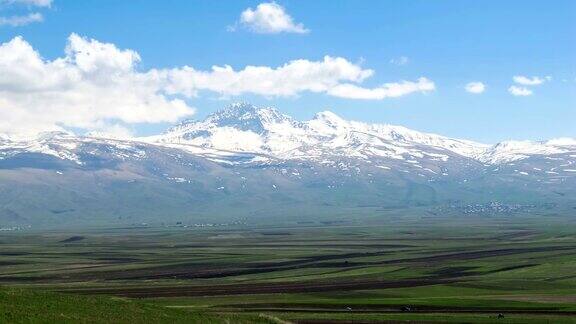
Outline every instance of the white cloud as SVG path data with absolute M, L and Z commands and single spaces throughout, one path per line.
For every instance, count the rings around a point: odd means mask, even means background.
M 320 93 L 343 98 L 377 100 L 419 92 L 424 93 L 435 89 L 434 83 L 426 78 L 410 81 L 387 83 L 375 88 L 362 88 L 361 83 L 374 74 L 374 70 L 366 69 L 343 58 L 326 56 L 322 60 L 312 61 L 303 59 L 291 61 L 278 67 L 249 66 L 236 71 L 229 65 L 215 66 L 205 72 L 188 66 L 170 69 L 154 69 L 147 71 L 138 71 L 137 66 L 141 59 L 137 52 L 72 34 L 68 39 L 64 56 L 53 60 L 45 60 L 22 37 L 17 37 L 6 43 L 0 45 L 0 133 L 28 133 L 75 128 L 127 136 L 126 126 L 136 123 L 174 122 L 183 117 L 191 115 L 194 111 L 183 99 L 198 96 L 203 92 L 213 92 L 225 97 L 251 94 L 272 97 L 297 96 L 304 92 Z
M 484 92 L 486 87 L 484 83 L 480 82 L 471 82 L 466 84 L 465 89 L 467 92 L 475 94 L 479 94 Z
M 120 50 L 113 44 L 100 42 L 92 39 L 87 39 L 72 33 L 68 39 L 68 43 L 65 50 L 67 58 L 73 62 L 79 69 L 87 73 L 97 73 L 102 74 L 128 72 L 133 70 L 135 66 L 140 60 L 139 54 L 131 50 Z
M 5 4 L 9 5 L 14 4 L 21 4 L 30 6 L 43 7 L 50 7 L 52 3 L 52 0 L 0 0 L 0 4 Z
M 405 56 L 401 56 L 401 57 L 391 59 L 390 62 L 391 64 L 400 65 L 405 65 L 409 63 L 409 58 Z
M 30 13 L 30 14 L 22 16 L 18 16 L 0 17 L 0 26 L 4 26 L 6 25 L 14 27 L 27 25 L 33 23 L 38 22 L 42 22 L 43 20 L 43 16 L 39 13 Z
M 529 96 L 533 94 L 533 91 L 525 87 L 521 87 L 513 85 L 514 86 L 509 87 L 508 92 L 515 96 Z
M 257 33 L 280 33 L 284 32 L 289 33 L 308 33 L 309 31 L 300 23 L 295 23 L 290 15 L 288 15 L 283 7 L 273 1 L 268 3 L 262 3 L 257 6 L 256 9 L 249 8 L 243 11 L 241 14 L 239 23 L 250 30 Z
M 394 83 L 386 83 L 379 87 L 370 89 L 371 88 L 365 88 L 352 84 L 341 84 L 332 88 L 327 92 L 331 95 L 343 98 L 380 100 L 385 98 L 398 97 L 417 92 L 424 93 L 435 90 L 435 84 L 426 78 L 422 77 L 415 82 L 409 81 L 405 81 Z
M 530 77 L 522 76 L 514 76 L 513 79 L 514 82 L 523 85 L 528 86 L 532 86 L 539 85 L 545 82 L 546 81 L 550 81 L 552 77 L 548 76 L 543 78 L 541 78 L 537 76 Z
M 343 58 L 326 56 L 322 61 L 311 61 L 302 59 L 292 61 L 276 68 L 264 66 L 248 66 L 236 72 L 231 66 L 215 66 L 209 71 L 199 71 L 187 66 L 181 68 L 165 71 L 157 71 L 161 76 L 167 80 L 166 89 L 171 93 L 183 93 L 189 96 L 196 96 L 198 91 L 205 90 L 214 92 L 227 96 L 234 96 L 248 93 L 266 96 L 293 96 L 305 91 L 320 93 L 325 92 L 343 82 L 361 82 L 374 74 L 373 70 L 363 69 L 359 66 L 350 62 Z
M 235 96 L 245 94 L 254 94 L 269 97 L 294 96 L 303 92 L 324 93 L 337 97 L 357 99 L 372 99 L 377 100 L 392 97 L 397 97 L 416 92 L 426 92 L 435 90 L 434 83 L 426 78 L 419 78 L 417 82 L 403 81 L 399 83 L 388 83 L 373 89 L 360 87 L 355 83 L 360 83 L 374 74 L 373 70 L 363 69 L 358 65 L 354 64 L 343 58 L 326 56 L 321 61 L 295 60 L 276 68 L 264 66 L 247 66 L 242 70 L 236 71 L 230 66 L 214 66 L 211 71 L 199 71 L 187 66 L 177 69 L 156 71 L 160 79 L 166 80 L 165 90 L 172 94 L 180 93 L 191 97 L 197 96 L 199 91 L 210 91 L 218 93 L 224 96 Z
M 44 60 L 26 41 L 19 37 L 0 45 L 0 132 L 32 134 L 42 131 L 57 130 L 69 127 L 96 130 L 113 127 L 114 123 L 137 123 L 174 122 L 179 118 L 193 113 L 193 109 L 180 100 L 164 95 L 159 82 L 151 74 L 135 72 L 134 66 L 139 60 L 137 53 L 127 50 L 122 50 L 113 45 L 86 39 L 73 34 L 69 37 L 65 56 L 51 61 Z
M 0 26 L 9 26 L 16 27 L 28 25 L 32 23 L 42 22 L 44 18 L 42 14 L 37 12 L 31 12 L 25 15 L 0 16 Z M 19 5 L 17 4 L 25 5 L 29 7 L 50 7 L 52 3 L 52 0 L 0 0 L 0 6 L 5 5 L 3 6 Z

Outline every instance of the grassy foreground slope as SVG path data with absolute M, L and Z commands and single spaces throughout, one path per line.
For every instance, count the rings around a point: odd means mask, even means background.
M 268 319 L 255 315 L 206 314 L 159 306 L 134 300 L 99 296 L 84 296 L 53 293 L 36 290 L 0 288 L 0 323 L 271 323 Z

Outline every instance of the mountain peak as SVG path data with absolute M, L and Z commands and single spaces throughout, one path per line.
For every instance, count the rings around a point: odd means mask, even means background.
M 183 121 L 177 125 L 168 129 L 162 137 L 169 136 L 167 137 L 176 136 L 188 140 L 200 137 L 210 137 L 213 133 L 219 129 L 234 129 L 238 131 L 249 132 L 262 135 L 275 125 L 280 124 L 287 124 L 294 125 L 298 123 L 290 117 L 281 113 L 277 110 L 271 107 L 261 108 L 248 103 L 241 102 L 234 103 L 207 116 L 203 121 L 193 120 L 192 119 Z
M 214 119 L 227 118 L 231 116 L 242 117 L 247 117 L 248 115 L 252 115 L 257 114 L 258 108 L 251 104 L 243 102 L 237 102 L 239 103 L 234 103 L 209 115 L 207 119 Z
M 261 133 L 265 131 L 268 124 L 281 123 L 285 121 L 293 121 L 290 117 L 281 113 L 277 110 L 271 107 L 265 108 L 259 108 L 251 104 L 245 103 L 235 103 L 208 116 L 205 121 L 219 127 L 231 127 L 245 131 L 252 131 L 256 133 Z
M 323 111 L 316 114 L 315 115 L 313 119 L 314 121 L 318 121 L 323 123 L 324 124 L 334 127 L 347 124 L 347 121 L 342 118 L 336 114 L 330 111 Z
M 327 111 L 317 112 L 319 113 L 315 114 L 314 119 L 334 120 L 343 120 L 341 117 L 334 113 L 330 111 L 326 110 Z

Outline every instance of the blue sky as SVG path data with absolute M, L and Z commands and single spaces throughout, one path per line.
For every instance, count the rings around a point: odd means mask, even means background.
M 351 64 L 374 73 L 361 81 L 345 81 L 371 90 L 386 83 L 415 82 L 422 76 L 434 84 L 433 91 L 416 91 L 396 97 L 362 99 L 331 95 L 329 91 L 298 91 L 294 94 L 269 96 L 251 91 L 233 94 L 201 89 L 193 97 L 175 93 L 168 96 L 179 97 L 196 110 L 194 118 L 200 118 L 231 102 L 248 101 L 258 105 L 273 106 L 299 119 L 308 119 L 321 110 L 330 110 L 348 119 L 401 125 L 418 130 L 490 143 L 508 139 L 545 139 L 559 137 L 576 137 L 576 1 L 429 1 L 276 1 L 286 15 L 305 30 L 271 31 L 264 32 L 251 22 L 242 22 L 241 14 L 249 8 L 256 12 L 261 1 L 165 1 L 54 0 L 44 4 L 32 0 L 21 3 L 0 0 L 0 17 L 25 16 L 38 13 L 43 19 L 18 26 L 0 18 L 0 42 L 5 43 L 20 35 L 48 62 L 63 56 L 70 34 L 115 45 L 120 50 L 131 49 L 141 57 L 134 69 L 143 72 L 153 69 L 178 69 L 186 65 L 200 71 L 209 71 L 213 65 L 230 65 L 236 72 L 250 65 L 276 68 L 297 59 L 320 63 L 326 56 L 343 58 Z M 159 132 L 172 122 L 165 119 L 117 117 L 112 113 L 107 118 L 118 121 L 138 136 Z M 90 126 L 85 122 L 61 121 L 71 128 L 89 128 L 103 123 L 91 117 Z M 538 77 L 542 84 L 530 85 L 514 82 L 513 76 Z M 466 91 L 465 86 L 472 81 L 485 84 L 485 92 L 475 94 Z M 516 96 L 510 93 L 512 85 L 530 91 L 532 95 Z

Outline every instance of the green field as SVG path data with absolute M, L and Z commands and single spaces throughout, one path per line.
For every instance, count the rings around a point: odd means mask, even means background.
M 345 323 L 402 322 L 435 323 L 447 322 L 558 323 L 576 323 L 576 222 L 566 218 L 540 215 L 515 217 L 429 217 L 419 216 L 391 217 L 384 221 L 373 219 L 352 222 L 282 224 L 277 226 L 237 225 L 198 228 L 181 226 L 113 228 L 82 231 L 4 232 L 0 237 L 0 322 L 194 322 Z

